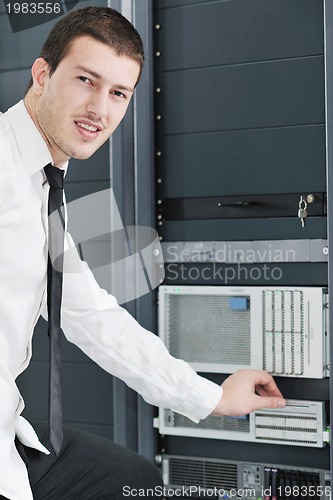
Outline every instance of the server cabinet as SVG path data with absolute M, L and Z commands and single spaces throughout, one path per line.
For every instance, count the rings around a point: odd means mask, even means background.
M 236 350 L 234 331 L 229 322 L 232 314 L 240 328 L 239 335 L 254 321 L 264 338 L 249 341 L 263 363 L 263 367 L 272 373 L 286 398 L 320 406 L 324 421 L 319 433 L 325 436 L 319 448 L 309 450 L 309 443 L 281 445 L 282 425 L 274 436 L 272 419 L 262 416 L 261 429 L 267 424 L 271 431 L 261 430 L 258 435 L 270 433 L 271 442 L 230 440 L 216 429 L 214 418 L 200 431 L 189 430 L 191 426 L 162 410 L 155 424 L 160 431 L 160 461 L 185 456 L 184 462 L 217 460 L 258 463 L 263 469 L 296 468 L 304 481 L 303 468 L 308 468 L 309 478 L 316 467 L 324 472 L 321 481 L 328 486 L 331 448 L 327 442 L 330 422 L 330 405 L 328 300 L 327 169 L 330 164 L 327 155 L 329 90 L 327 66 L 331 49 L 327 42 L 333 22 L 330 3 L 314 0 L 234 0 L 228 1 L 156 0 L 154 13 L 155 145 L 157 226 L 161 235 L 167 276 L 159 299 L 160 333 L 171 350 L 186 357 L 200 373 L 219 383 L 237 366 L 230 367 L 226 361 L 217 362 L 212 352 L 219 326 L 217 320 L 215 328 L 193 327 L 191 314 L 185 314 L 196 294 L 196 312 L 209 308 L 207 294 L 228 296 L 225 302 L 216 303 L 204 322 L 218 315 L 226 349 Z M 321 331 L 319 344 L 324 346 L 325 358 L 318 357 L 319 376 L 298 367 L 293 373 L 291 357 L 305 353 L 315 335 L 311 327 L 304 333 L 305 345 L 297 335 L 297 305 L 299 295 L 312 289 L 318 289 L 324 300 L 309 300 L 314 308 L 310 318 L 318 325 L 324 316 L 326 325 Z M 253 298 L 259 287 L 264 299 L 260 304 Z M 234 429 L 250 423 L 239 420 L 230 424 Z M 249 320 L 250 304 L 254 319 Z

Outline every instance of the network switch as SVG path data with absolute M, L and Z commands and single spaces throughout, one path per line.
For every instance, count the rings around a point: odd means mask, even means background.
M 242 441 L 313 447 L 323 447 L 329 439 L 326 423 L 325 406 L 324 402 L 297 400 L 289 400 L 283 409 L 264 409 L 256 411 L 243 417 L 209 417 L 196 424 L 184 416 L 167 409 L 160 408 L 159 417 L 154 420 L 154 424 L 161 434 Z

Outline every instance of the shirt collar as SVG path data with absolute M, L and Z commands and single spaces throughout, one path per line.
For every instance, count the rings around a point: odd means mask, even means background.
M 52 156 L 43 138 L 31 117 L 30 116 L 24 104 L 23 100 L 22 100 L 9 109 L 5 114 L 10 124 L 16 139 L 17 145 L 23 161 L 31 175 L 42 169 L 49 163 L 53 164 Z M 68 160 L 61 168 L 67 172 Z

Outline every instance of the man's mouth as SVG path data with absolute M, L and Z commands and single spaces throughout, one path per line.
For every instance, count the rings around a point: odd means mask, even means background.
M 93 140 L 97 137 L 102 130 L 102 126 L 91 122 L 85 121 L 75 121 L 75 124 L 79 133 L 84 139 L 89 140 L 87 141 Z
M 99 129 L 95 126 L 89 125 L 84 123 L 76 122 L 79 127 L 83 127 L 82 128 L 92 132 L 95 132 Z

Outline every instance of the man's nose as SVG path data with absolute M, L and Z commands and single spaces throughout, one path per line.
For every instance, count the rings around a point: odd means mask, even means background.
M 87 106 L 87 111 L 95 116 L 95 118 L 100 120 L 106 117 L 108 112 L 109 97 L 109 93 L 105 91 L 100 90 L 93 93 L 91 97 Z

